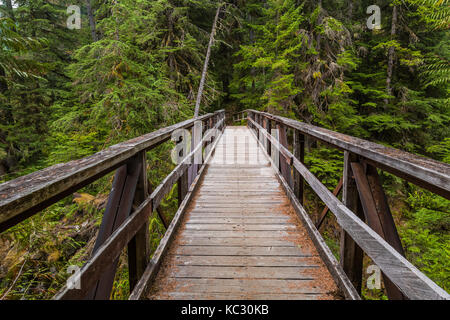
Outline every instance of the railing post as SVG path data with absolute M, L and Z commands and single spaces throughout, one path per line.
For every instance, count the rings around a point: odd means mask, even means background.
M 285 158 L 281 152 L 278 152 L 279 160 L 279 168 L 282 175 L 285 179 L 288 184 L 292 189 L 293 185 L 291 170 L 290 165 L 287 163 Z M 277 127 L 279 132 L 279 143 L 286 148 L 288 148 L 287 137 L 286 126 L 280 123 L 277 123 Z
M 348 233 L 341 229 L 340 252 L 340 262 L 345 272 L 359 294 L 361 292 L 363 260 L 363 251 L 350 236 Z M 343 194 L 343 204 L 364 221 L 364 214 L 363 214 L 355 181 L 353 177 L 351 166 L 351 162 L 358 160 L 357 156 L 347 151 L 344 151 Z
M 147 221 L 128 244 L 128 255 L 129 279 L 130 293 L 132 291 L 139 280 L 142 276 L 148 264 L 150 255 L 149 240 L 149 221 Z M 138 161 L 141 162 L 141 168 L 139 175 L 138 182 L 133 202 L 133 207 L 137 207 L 149 196 L 149 188 L 147 174 L 146 152 L 144 151 L 138 154 Z
M 400 253 L 404 256 L 403 248 L 399 237 L 396 228 L 386 197 L 382 188 L 376 168 L 368 164 L 365 167 L 364 163 L 356 162 L 351 163 L 365 217 L 368 225 Z M 395 286 L 393 282 L 382 273 L 387 294 L 390 300 L 404 300 L 406 298 L 399 289 Z
M 262 126 L 267 133 L 267 124 L 269 120 L 266 116 L 263 116 L 262 122 Z M 268 140 L 263 134 L 262 137 L 262 141 L 263 145 L 267 151 L 267 146 L 269 142 L 269 138 Z
M 188 185 L 187 172 L 183 173 L 179 179 L 177 184 L 178 192 L 178 206 L 180 207 L 187 193 L 189 187 Z
M 247 119 L 252 119 L 253 113 L 252 111 L 248 111 L 247 115 Z M 250 130 L 252 129 L 252 125 L 250 121 L 247 120 L 247 126 Z
M 255 114 L 255 122 L 259 124 L 260 119 L 260 115 L 259 114 Z M 258 128 L 256 127 L 255 126 L 256 136 L 259 141 L 259 135 L 260 133 Z
M 300 162 L 304 164 L 305 148 L 305 136 L 297 130 L 294 129 L 294 134 L 293 151 L 294 155 Z M 303 206 L 304 200 L 304 179 L 297 170 L 294 170 L 294 193 Z
M 266 127 L 267 133 L 271 135 L 272 131 L 272 123 L 271 119 L 267 117 L 266 120 Z M 271 142 L 268 138 L 267 141 L 267 153 L 269 156 L 269 157 L 271 156 L 271 152 L 272 148 Z
M 188 169 L 188 185 L 190 186 L 197 175 L 199 165 L 198 163 L 202 153 L 202 150 L 197 151 L 192 157 L 191 162 Z M 193 151 L 201 140 L 203 138 L 201 138 L 203 123 L 197 125 L 195 121 L 194 124 L 191 130 L 191 151 Z M 215 122 L 217 123 L 217 115 L 216 113 L 212 116 L 215 118 Z
M 194 180 L 193 176 L 191 179 L 190 179 L 190 175 L 192 175 L 191 165 L 192 167 L 193 165 L 194 164 L 189 164 L 188 167 L 180 177 L 178 180 L 177 184 L 178 198 L 178 206 L 180 206 L 186 195 L 189 188 L 191 181 L 189 180 Z M 186 155 L 181 150 L 179 156 L 181 160 L 182 158 L 183 160 Z M 181 137 L 180 141 L 177 142 L 181 143 L 183 138 Z M 211 122 L 212 122 L 213 117 L 210 118 Z M 185 152 L 189 153 L 188 151 Z
M 119 168 L 116 173 L 110 195 L 109 196 L 107 205 L 96 241 L 93 250 L 94 254 L 107 239 L 123 222 L 131 213 L 138 182 L 142 171 L 141 166 L 143 161 L 138 157 L 134 157 L 126 164 Z M 110 298 L 112 288 L 119 259 L 117 258 L 113 264 L 105 268 L 103 275 L 96 283 L 85 298 L 89 300 L 105 300 Z

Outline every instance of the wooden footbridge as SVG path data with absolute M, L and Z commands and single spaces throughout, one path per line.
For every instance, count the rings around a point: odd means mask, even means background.
M 183 122 L 111 147 L 92 156 L 47 168 L 0 185 L 0 233 L 6 230 L 112 171 L 116 173 L 91 258 L 73 278 L 80 286 L 65 285 L 54 299 L 109 299 L 120 254 L 127 249 L 131 299 L 360 299 L 364 252 L 382 271 L 384 285 L 390 299 L 450 299 L 449 294 L 439 287 L 405 259 L 403 250 L 377 171 L 383 170 L 450 199 L 450 165 L 296 121 L 249 109 L 235 116 L 234 120 L 247 120 L 247 126 L 226 126 L 225 111 L 220 111 Z M 343 178 L 333 194 L 304 165 L 305 143 L 314 140 L 344 151 Z M 175 154 L 181 159 L 171 173 L 152 191 L 148 185 L 146 152 L 172 139 L 180 146 L 193 142 L 191 148 L 176 148 Z M 177 184 L 179 207 L 156 251 L 149 254 L 149 218 L 156 213 L 162 200 Z M 340 258 L 338 262 L 318 231 L 328 212 L 334 214 L 340 227 Z M 319 222 L 315 225 L 303 206 L 305 182 L 326 205 Z M 342 189 L 342 201 L 336 197 Z M 185 134 L 190 128 L 193 135 Z

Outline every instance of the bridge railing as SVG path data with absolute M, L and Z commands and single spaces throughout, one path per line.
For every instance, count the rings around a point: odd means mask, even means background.
M 92 256 L 82 268 L 74 280 L 79 286 L 65 285 L 53 299 L 109 299 L 111 292 L 120 254 L 127 246 L 130 290 L 131 297 L 139 298 L 145 288 L 146 280 L 144 274 L 150 274 L 159 267 L 159 259 L 155 259 L 167 246 L 171 239 L 173 230 L 179 221 L 179 217 L 189 201 L 199 176 L 199 165 L 191 160 L 200 152 L 203 156 L 203 149 L 212 150 L 224 128 L 225 112 L 221 110 L 216 112 L 185 121 L 110 147 L 89 157 L 53 166 L 7 182 L 0 184 L 0 233 L 26 219 L 111 172 L 115 171 L 113 183 L 93 251 Z M 209 129 L 203 138 L 198 138 L 198 144 L 193 143 L 189 154 L 185 155 L 179 154 L 182 160 L 154 191 L 150 190 L 147 175 L 146 152 L 171 139 L 172 135 L 176 130 L 193 128 L 196 121 L 202 121 L 202 131 Z M 179 208 L 157 250 L 151 260 L 149 249 L 149 219 L 152 213 L 157 210 L 162 199 L 168 194 L 176 183 L 178 187 Z M 180 137 L 178 143 L 184 138 Z
M 255 131 L 256 136 L 269 155 L 278 154 L 277 160 L 280 178 L 298 213 L 306 221 L 310 234 L 318 247 L 330 254 L 329 249 L 324 247 L 323 240 L 317 230 L 329 209 L 336 217 L 338 224 L 342 227 L 340 249 L 340 265 L 357 292 L 361 292 L 363 251 L 378 265 L 382 272 L 386 290 L 390 299 L 450 299 L 449 294 L 442 289 L 405 259 L 403 248 L 376 169 L 384 170 L 444 197 L 450 199 L 450 165 L 343 134 L 290 119 L 254 110 L 246 110 L 248 117 L 248 126 Z M 307 168 L 304 163 L 306 137 L 344 151 L 344 161 L 343 178 L 333 194 Z M 326 205 L 318 226 L 314 226 L 302 207 L 304 194 L 304 182 L 307 182 L 312 189 Z M 293 144 L 291 153 L 287 137 L 287 129 L 293 130 Z M 342 202 L 336 197 L 341 188 L 343 193 Z M 273 129 L 278 129 L 277 138 L 271 135 Z M 347 285 L 344 278 L 340 287 Z M 329 262 L 333 264 L 334 258 L 330 257 Z M 353 290 L 346 288 L 348 293 Z

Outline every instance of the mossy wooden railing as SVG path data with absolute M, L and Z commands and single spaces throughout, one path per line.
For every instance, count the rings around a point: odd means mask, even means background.
M 174 185 L 178 184 L 179 207 L 176 215 L 183 211 L 188 203 L 199 172 L 199 164 L 190 160 L 200 152 L 203 156 L 203 148 L 209 146 L 207 150 L 213 151 L 212 145 L 218 141 L 218 135 L 223 131 L 225 114 L 223 110 L 182 122 L 110 147 L 89 157 L 53 166 L 7 182 L 0 185 L 0 233 L 39 212 L 67 196 L 115 170 L 115 175 L 92 256 L 82 268 L 76 280 L 80 283 L 79 289 L 65 285 L 54 299 L 109 299 L 117 267 L 119 256 L 127 246 L 130 290 L 133 294 L 136 286 L 146 270 L 157 268 L 154 258 L 150 259 L 148 236 L 149 230 L 148 224 L 151 213 L 157 209 L 161 201 L 170 191 Z M 175 130 L 193 128 L 196 121 L 202 121 L 202 132 L 210 129 L 199 141 L 175 168 L 150 195 L 147 177 L 146 152 L 171 139 L 172 134 Z M 172 230 L 177 219 L 174 219 L 168 229 Z M 166 237 L 162 241 L 171 240 Z
M 450 295 L 431 280 L 405 259 L 402 245 L 384 192 L 376 169 L 384 170 L 450 200 L 450 166 L 446 164 L 343 134 L 290 119 L 254 110 L 246 110 L 248 125 L 253 130 L 261 146 L 272 158 L 277 157 L 276 164 L 285 189 L 300 217 L 306 225 L 317 247 L 325 256 L 324 261 L 329 264 L 337 263 L 330 250 L 324 243 L 320 233 L 311 221 L 303 208 L 304 184 L 306 182 L 327 207 L 323 215 L 329 210 L 336 216 L 338 223 L 341 227 L 340 260 L 341 267 L 356 290 L 361 291 L 363 259 L 363 251 L 378 265 L 382 272 L 386 291 L 390 299 L 449 299 Z M 308 170 L 304 163 L 306 138 L 319 141 L 331 147 L 344 151 L 344 165 L 342 186 L 332 193 Z M 292 146 L 288 145 L 287 129 L 292 129 L 293 141 Z M 342 203 L 336 196 L 341 188 L 343 192 Z M 235 120 L 241 121 L 244 116 L 234 116 Z M 345 281 L 341 281 L 340 286 L 349 286 Z M 272 129 L 279 129 L 274 132 L 277 136 L 272 135 Z M 335 278 L 346 279 L 336 274 Z M 352 291 L 349 287 L 346 291 Z

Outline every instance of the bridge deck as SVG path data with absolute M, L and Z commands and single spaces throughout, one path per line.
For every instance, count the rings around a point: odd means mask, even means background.
M 257 141 L 246 127 L 228 127 L 218 142 L 214 156 L 211 160 L 195 196 L 186 213 L 175 238 L 163 260 L 160 270 L 148 295 L 148 299 L 338 299 L 336 284 L 318 254 L 304 227 L 298 219 L 273 170 L 267 157 L 258 146 Z

